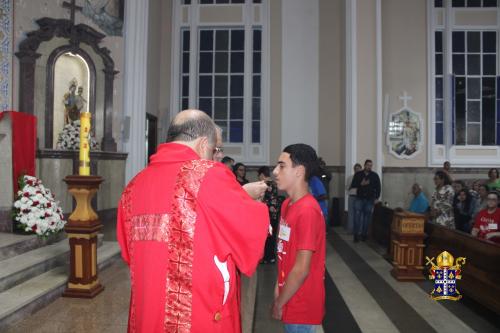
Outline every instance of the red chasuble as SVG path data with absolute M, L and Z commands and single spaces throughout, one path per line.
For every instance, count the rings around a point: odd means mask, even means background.
M 247 275 L 253 274 L 262 255 L 269 224 L 267 206 L 251 199 L 237 182 L 233 174 L 223 164 L 200 159 L 194 151 L 184 145 L 169 143 L 161 145 L 148 166 L 129 183 L 123 193 L 118 208 L 117 237 L 122 250 L 122 257 L 130 265 L 131 283 L 131 298 L 129 316 L 129 332 L 222 332 L 226 333 L 241 332 L 239 305 L 239 292 L 238 270 Z

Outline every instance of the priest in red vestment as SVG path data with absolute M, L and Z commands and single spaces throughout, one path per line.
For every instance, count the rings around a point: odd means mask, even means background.
M 207 115 L 200 111 L 188 110 L 178 114 L 169 126 L 167 143 L 160 145 L 156 154 L 151 157 L 150 164 L 129 183 L 123 193 L 118 208 L 117 235 L 123 258 L 130 267 L 131 281 L 131 295 L 128 332 L 221 332 L 228 333 L 241 331 L 239 304 L 239 286 L 236 275 L 238 270 L 247 275 L 253 274 L 262 255 L 269 224 L 267 207 L 254 199 L 264 194 L 266 184 L 257 184 L 246 193 L 237 182 L 234 176 L 224 165 L 210 160 L 214 152 L 216 138 L 215 125 Z

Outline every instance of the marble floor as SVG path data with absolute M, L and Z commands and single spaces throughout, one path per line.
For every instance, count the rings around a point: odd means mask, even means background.
M 328 273 L 325 278 L 326 294 L 326 314 L 322 327 L 318 327 L 317 332 L 441 332 L 500 332 L 500 318 L 465 297 L 461 302 L 434 302 L 427 296 L 432 287 L 429 281 L 418 283 L 398 283 L 390 274 L 391 265 L 381 256 L 381 249 L 370 243 L 353 243 L 350 236 L 341 228 L 336 228 L 328 236 L 326 269 Z M 123 263 L 119 261 L 101 274 L 101 279 L 106 288 L 104 292 L 93 300 L 82 300 L 61 298 L 10 329 L 8 333 L 21 332 L 45 332 L 49 333 L 68 332 L 126 332 L 129 292 L 128 269 Z M 254 333 L 282 333 L 283 329 L 280 323 L 270 318 L 270 309 L 276 272 L 274 265 L 260 265 L 258 272 L 258 287 L 255 316 Z

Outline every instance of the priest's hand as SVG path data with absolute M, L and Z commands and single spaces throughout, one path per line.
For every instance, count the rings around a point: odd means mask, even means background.
M 248 183 L 244 185 L 243 184 L 243 189 L 255 200 L 259 199 L 263 197 L 268 187 L 266 183 L 263 181 L 259 181 L 257 182 Z

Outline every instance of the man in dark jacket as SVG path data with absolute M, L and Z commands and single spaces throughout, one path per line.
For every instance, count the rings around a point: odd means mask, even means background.
M 367 237 L 368 227 L 371 220 L 374 205 L 380 196 L 381 188 L 380 178 L 376 172 L 372 171 L 373 163 L 371 160 L 366 160 L 364 166 L 364 170 L 357 172 L 354 176 L 350 188 L 357 190 L 356 199 L 354 203 L 354 242 L 358 242 L 360 240 L 365 241 Z

